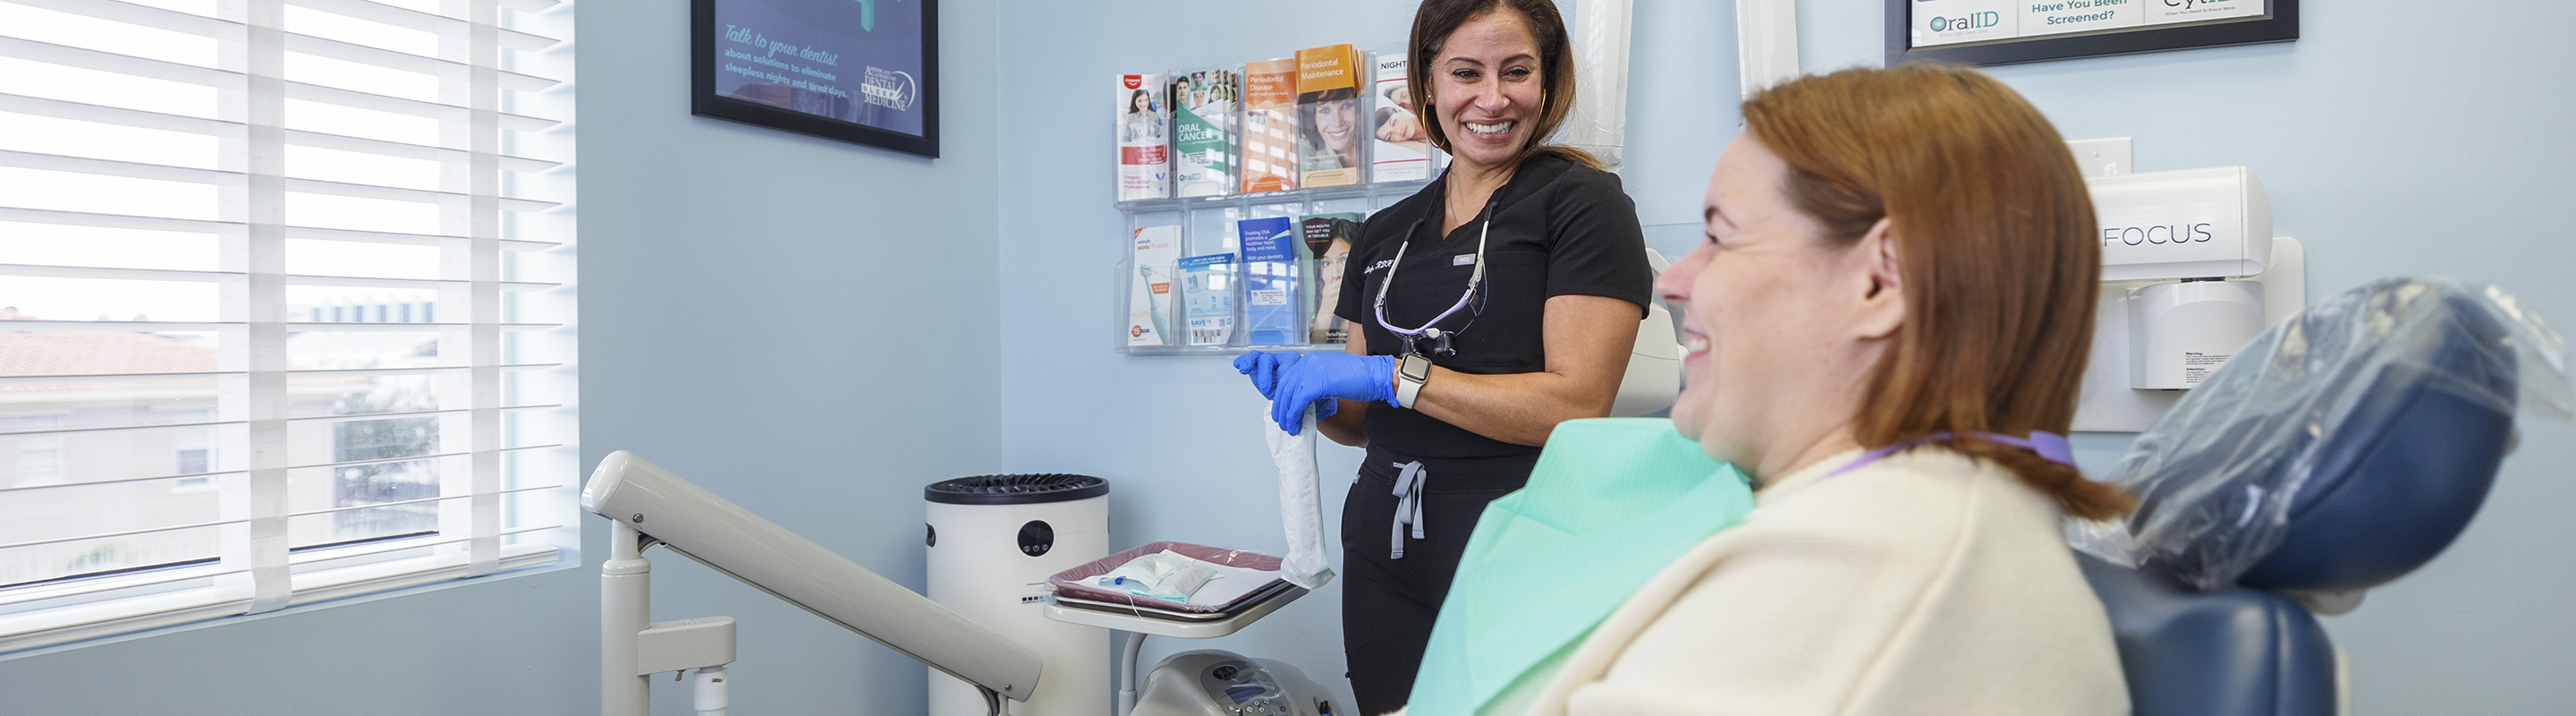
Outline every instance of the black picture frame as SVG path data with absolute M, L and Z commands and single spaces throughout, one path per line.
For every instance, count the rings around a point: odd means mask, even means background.
M 1885 66 L 1925 62 L 1990 66 L 2074 58 L 2132 54 L 2196 48 L 2293 41 L 2299 38 L 2299 0 L 2268 0 L 2265 16 L 2211 22 L 2007 40 L 1916 49 L 1910 46 L 1913 0 L 1885 0 Z
M 718 6 L 748 0 L 692 0 L 692 78 L 691 111 L 694 115 L 728 120 L 891 150 L 936 159 L 940 156 L 937 0 L 900 0 L 920 7 L 921 74 L 918 93 L 923 131 L 919 135 L 718 94 L 718 28 Z

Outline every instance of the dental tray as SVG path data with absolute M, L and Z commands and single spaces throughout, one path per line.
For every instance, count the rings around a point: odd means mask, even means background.
M 1286 582 L 1277 577 L 1281 558 L 1261 553 L 1158 540 L 1053 574 L 1048 580 L 1060 598 L 1072 598 L 1082 607 L 1116 612 L 1130 606 L 1175 614 L 1175 618 L 1191 618 L 1187 615 L 1223 615 L 1253 602 Z M 1207 603 L 1177 603 L 1100 588 L 1089 584 L 1090 579 L 1108 573 L 1134 559 L 1166 550 L 1216 565 L 1254 572 L 1225 574 L 1202 587 L 1193 597 L 1207 595 Z
M 1165 608 L 1100 602 L 1059 593 L 1054 596 L 1054 604 L 1065 608 L 1180 622 L 1209 622 L 1232 618 L 1233 612 L 1216 612 L 1206 613 L 1173 611 Z M 1243 606 L 1255 605 L 1293 589 L 1293 585 L 1282 580 L 1276 581 L 1234 602 Z

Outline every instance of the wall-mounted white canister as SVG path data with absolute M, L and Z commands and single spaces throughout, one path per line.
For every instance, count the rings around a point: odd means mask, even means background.
M 2132 389 L 2181 390 L 2196 386 L 2265 328 L 2262 284 L 2251 281 L 2190 281 L 2154 284 L 2135 289 L 2127 297 L 2130 314 L 2130 377 Z

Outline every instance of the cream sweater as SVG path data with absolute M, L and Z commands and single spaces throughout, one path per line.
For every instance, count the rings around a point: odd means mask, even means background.
M 1936 447 L 1888 457 L 1827 480 L 1824 474 L 1859 457 L 1857 450 L 1777 480 L 1757 493 L 1757 507 L 1743 524 L 1705 540 L 1650 580 L 1576 649 L 1536 696 L 1526 713 L 1541 715 L 1647 715 L 1966 714 L 1989 716 L 2129 713 L 2129 700 L 2106 614 L 2062 541 L 2060 508 L 2007 471 Z

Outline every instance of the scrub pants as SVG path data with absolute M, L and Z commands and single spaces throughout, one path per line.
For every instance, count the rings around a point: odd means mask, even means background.
M 1409 526 L 1404 532 L 1404 557 L 1390 558 L 1391 531 L 1400 497 L 1392 491 L 1400 471 L 1394 464 L 1411 460 L 1372 447 L 1347 497 L 1342 516 L 1342 539 L 1345 546 L 1342 607 L 1347 672 L 1361 716 L 1387 713 L 1406 705 L 1437 616 L 1474 526 L 1488 503 L 1525 485 L 1536 455 L 1469 459 L 1422 459 L 1430 473 L 1422 490 L 1424 538 L 1413 539 Z

